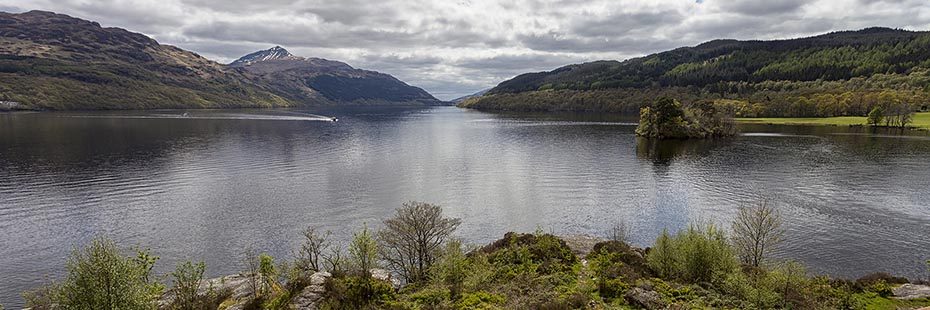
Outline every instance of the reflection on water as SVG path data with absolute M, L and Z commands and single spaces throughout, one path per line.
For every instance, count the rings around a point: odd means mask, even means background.
M 64 272 L 64 261 L 73 245 L 80 245 L 96 235 L 108 235 L 125 245 L 142 244 L 162 257 L 157 272 L 166 273 L 178 260 L 206 260 L 209 275 L 237 272 L 240 252 L 246 245 L 285 258 L 297 247 L 299 230 L 316 224 L 344 239 L 365 222 L 374 227 L 407 199 L 441 203 L 451 215 L 464 219 L 459 234 L 469 242 L 486 243 L 508 231 L 533 231 L 537 226 L 560 233 L 602 235 L 620 218 L 632 225 L 634 243 L 646 247 L 664 227 L 674 230 L 699 219 L 728 223 L 737 207 L 769 198 L 787 216 L 788 244 L 777 255 L 800 260 L 816 272 L 851 277 L 882 270 L 911 277 L 921 275 L 923 261 L 930 257 L 930 141 L 926 133 L 872 132 L 865 128 L 746 125 L 738 137 L 699 141 L 648 141 L 634 137 L 635 118 L 589 114 L 496 114 L 444 107 L 405 109 L 361 108 L 356 109 L 205 111 L 185 111 L 0 114 L 0 262 L 0 302 L 16 308 L 20 293 Z M 338 116 L 339 122 L 319 121 Z

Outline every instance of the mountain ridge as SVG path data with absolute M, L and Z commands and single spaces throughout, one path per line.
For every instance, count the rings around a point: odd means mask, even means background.
M 320 58 L 295 56 L 280 46 L 258 51 L 245 55 L 227 66 L 250 73 L 285 97 L 302 102 L 309 101 L 325 104 L 332 104 L 336 102 L 350 102 L 355 104 L 370 105 L 393 103 L 415 105 L 442 105 L 446 104 L 419 87 L 412 86 L 388 74 L 374 71 L 355 68 L 343 62 Z
M 0 12 L 0 101 L 16 103 L 8 105 L 20 109 L 48 110 L 109 109 L 293 107 L 304 105 L 415 105 L 444 104 L 428 93 L 389 76 L 353 68 L 340 62 L 294 56 L 279 46 L 268 56 L 252 59 L 248 64 L 224 65 L 177 47 L 159 43 L 146 35 L 115 27 L 102 27 L 99 23 L 52 12 L 35 10 L 22 13 Z M 300 79 L 308 76 L 316 83 L 299 83 Z M 276 63 L 291 66 L 283 68 L 267 65 Z M 403 90 L 396 93 L 381 93 L 396 89 Z M 374 79 L 360 79 L 364 76 L 374 76 Z M 314 89 L 314 84 L 324 90 Z
M 930 89 L 930 32 L 872 27 L 854 31 L 839 31 L 804 38 L 773 40 L 713 40 L 691 47 L 683 47 L 621 61 L 605 60 L 563 66 L 550 71 L 526 73 L 500 83 L 483 96 L 459 104 L 465 107 L 490 110 L 575 110 L 635 113 L 644 102 L 665 95 L 677 97 L 683 100 L 738 100 L 745 115 L 760 116 L 823 116 L 864 115 L 864 109 L 876 105 L 874 96 L 886 90 L 912 102 L 919 101 L 908 97 L 930 98 L 927 94 Z M 818 94 L 840 95 L 848 92 L 856 102 L 871 101 L 866 104 L 857 103 L 855 110 L 840 107 L 838 111 L 817 111 Z M 803 107 L 790 106 L 803 99 L 812 102 Z

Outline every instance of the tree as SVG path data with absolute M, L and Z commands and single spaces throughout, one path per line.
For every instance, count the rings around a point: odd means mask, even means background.
M 305 272 L 310 271 L 318 271 L 322 270 L 322 261 L 323 253 L 330 245 L 328 238 L 331 234 L 328 230 L 327 232 L 320 234 L 315 227 L 307 227 L 302 233 L 304 240 L 299 251 L 298 252 L 296 262 L 298 268 Z
M 767 257 L 782 241 L 784 233 L 782 226 L 783 221 L 779 212 L 770 203 L 764 202 L 754 207 L 740 207 L 732 225 L 733 234 L 732 241 L 742 263 L 754 267 L 759 267 Z
M 381 256 L 391 269 L 396 271 L 410 283 L 424 280 L 428 277 L 427 270 L 436 260 L 440 253 L 443 245 L 451 236 L 461 222 L 459 219 L 444 217 L 440 206 L 427 203 L 415 202 L 408 202 L 396 211 L 395 216 L 384 221 L 384 227 L 379 233 L 379 240 L 381 244 Z
M 113 242 L 107 239 L 100 238 L 94 240 L 82 250 L 75 250 L 67 262 L 68 276 L 54 294 L 53 301 L 66 309 L 157 309 L 156 301 L 162 290 L 162 285 L 149 281 L 151 264 L 139 262 L 136 257 L 148 257 L 147 263 L 158 259 L 146 253 L 140 253 L 135 257 L 124 256 Z
M 468 276 L 468 259 L 463 250 L 461 241 L 452 239 L 446 246 L 435 267 L 430 269 L 434 279 L 438 282 L 448 287 L 450 292 L 450 298 L 454 301 L 458 300 L 464 289 L 464 284 L 465 280 Z
M 205 262 L 200 262 L 195 264 L 188 261 L 177 266 L 175 271 L 171 273 L 174 283 L 173 292 L 175 296 L 174 303 L 172 308 L 176 309 L 191 310 L 204 308 L 206 305 L 201 304 L 201 300 L 199 292 L 200 283 L 203 281 L 203 277 L 205 270 Z
M 667 229 L 664 229 L 657 239 L 654 246 L 648 254 L 647 259 L 647 263 L 651 269 L 657 273 L 662 277 L 667 278 L 671 278 L 675 277 L 675 272 L 677 271 L 676 260 L 671 237 Z
M 260 264 L 258 256 L 253 248 L 250 246 L 244 250 L 243 254 L 246 270 L 247 282 L 253 299 L 257 299 L 261 297 L 262 289 L 263 286 L 260 277 Z
M 881 124 L 884 119 L 884 111 L 880 106 L 876 106 L 868 113 L 867 124 L 873 126 L 877 126 Z
M 362 230 L 354 234 L 353 239 L 349 246 L 349 253 L 352 267 L 358 274 L 370 276 L 370 270 L 377 267 L 378 247 L 378 243 L 370 232 L 366 224 Z

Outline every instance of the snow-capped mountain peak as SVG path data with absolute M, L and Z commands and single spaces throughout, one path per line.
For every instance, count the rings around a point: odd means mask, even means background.
M 285 49 L 279 46 L 276 46 L 269 49 L 254 52 L 244 56 L 231 63 L 230 66 L 246 66 L 256 62 L 272 60 L 293 59 L 297 59 L 298 57 L 293 55 Z

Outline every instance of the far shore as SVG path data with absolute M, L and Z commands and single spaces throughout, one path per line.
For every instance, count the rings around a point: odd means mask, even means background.
M 816 125 L 839 126 L 867 126 L 866 122 L 867 118 L 863 116 L 843 116 L 841 117 L 807 118 L 736 118 L 736 122 L 743 123 L 769 124 L 776 125 Z M 914 115 L 913 122 L 908 127 L 923 130 L 930 130 L 930 112 L 919 112 Z

